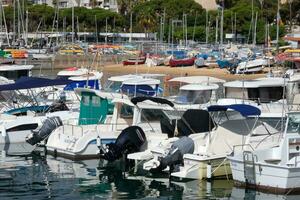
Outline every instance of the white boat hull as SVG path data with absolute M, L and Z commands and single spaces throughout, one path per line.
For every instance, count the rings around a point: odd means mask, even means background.
M 247 183 L 247 187 L 251 187 L 270 192 L 275 193 L 285 193 L 290 191 L 293 192 L 300 191 L 300 184 L 299 180 L 300 174 L 300 169 L 272 165 L 268 165 L 260 163 L 255 163 L 255 183 Z M 246 186 L 246 180 L 244 174 L 245 173 L 244 168 L 244 164 L 242 160 L 235 160 L 230 158 L 230 164 L 235 185 L 240 186 Z

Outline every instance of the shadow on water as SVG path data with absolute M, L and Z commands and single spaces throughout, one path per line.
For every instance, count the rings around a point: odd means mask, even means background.
M 26 144 L 16 144 L 14 145 L 0 145 L 0 199 L 47 199 L 51 198 L 58 199 L 158 199 L 258 199 L 299 199 L 300 196 L 284 196 L 268 194 L 234 187 L 231 180 L 215 180 L 210 183 L 203 181 L 196 180 L 184 182 L 180 182 L 170 181 L 167 175 L 154 176 L 147 174 L 123 172 L 128 171 L 122 162 L 109 163 L 99 160 L 73 161 L 61 158 L 55 158 L 38 151 L 30 152 L 34 149 Z

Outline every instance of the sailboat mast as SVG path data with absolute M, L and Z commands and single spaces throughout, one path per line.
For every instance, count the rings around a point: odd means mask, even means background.
M 223 46 L 223 30 L 224 16 L 224 0 L 222 2 L 221 18 L 220 35 L 220 45 Z
M 28 43 L 28 10 L 26 10 L 26 22 L 25 33 L 26 31 L 25 36 L 25 43 L 27 47 Z
M 216 18 L 216 27 L 215 40 L 216 45 L 218 42 L 218 28 L 219 24 L 218 26 L 219 22 L 219 11 L 218 14 Z
M 10 46 L 10 44 L 8 32 L 6 21 L 5 14 L 3 7 L 2 1 L 1 0 L 1 5 L 2 11 L 1 15 L 3 16 L 3 20 L 4 24 L 5 28 L 4 26 L 5 30 L 7 39 L 8 46 Z
M 251 21 L 248 35 L 247 44 L 249 43 L 250 39 L 251 32 L 253 24 L 254 18 L 254 4 L 253 0 L 252 1 L 252 6 L 251 17 Z
M 280 1 L 278 0 L 277 11 L 277 16 L 276 25 L 277 23 L 276 30 L 276 50 L 278 53 L 279 49 L 279 27 L 280 13 Z
M 256 44 L 256 38 L 257 26 L 258 14 L 256 11 L 255 21 L 254 25 L 253 40 L 253 46 L 257 45 Z
M 206 9 L 206 40 L 205 41 L 207 46 L 208 42 L 208 38 L 209 36 L 208 32 L 209 28 L 208 21 L 208 12 Z
M 72 3 L 72 43 L 74 43 L 74 3 Z
M 105 44 L 107 44 L 108 36 L 108 19 L 106 16 L 106 25 L 105 32 L 106 30 L 105 40 Z
M 15 44 L 16 38 L 16 0 L 14 0 L 13 5 L 13 10 L 14 8 L 13 13 L 13 41 Z

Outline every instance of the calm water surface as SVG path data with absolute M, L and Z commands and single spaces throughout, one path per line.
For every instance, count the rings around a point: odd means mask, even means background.
M 236 188 L 232 186 L 232 181 L 222 180 L 214 180 L 211 185 L 204 181 L 175 182 L 171 182 L 166 178 L 155 178 L 147 176 L 140 176 L 123 172 L 124 165 L 118 163 L 108 164 L 101 160 L 73 161 L 61 158 L 55 158 L 49 155 L 44 155 L 43 151 L 38 151 L 30 152 L 34 149 L 28 144 L 16 144 L 0 146 L 1 153 L 0 160 L 0 199 L 101 199 L 273 199 L 300 199 L 300 196 L 281 196 L 262 193 Z

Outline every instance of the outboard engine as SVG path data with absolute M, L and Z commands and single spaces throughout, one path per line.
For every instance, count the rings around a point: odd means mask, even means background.
M 104 150 L 105 151 L 100 154 L 100 157 L 106 160 L 110 161 L 114 161 L 122 157 L 123 154 L 126 154 L 138 152 L 143 144 L 145 144 L 146 140 L 146 137 L 144 132 L 140 127 L 136 126 L 131 126 L 123 130 L 116 140 L 115 143 L 108 144 L 107 146 L 108 148 Z
M 168 153 L 165 157 L 161 157 L 157 160 L 159 160 L 159 163 L 156 168 L 152 168 L 149 170 L 151 173 L 155 173 L 160 172 L 166 168 L 168 166 L 169 166 L 171 171 L 173 170 L 176 165 L 184 164 L 183 163 L 183 155 L 189 153 L 193 153 L 194 151 L 194 141 L 190 138 L 186 136 L 183 136 L 178 140 L 173 143 Z
M 60 126 L 63 125 L 62 120 L 60 119 L 61 118 L 56 116 L 54 117 L 50 117 L 46 119 L 43 123 L 42 127 L 40 129 L 36 130 L 32 130 L 32 134 L 26 139 L 26 142 L 32 145 L 34 145 L 42 141 L 48 137 L 52 132 L 54 130 Z

